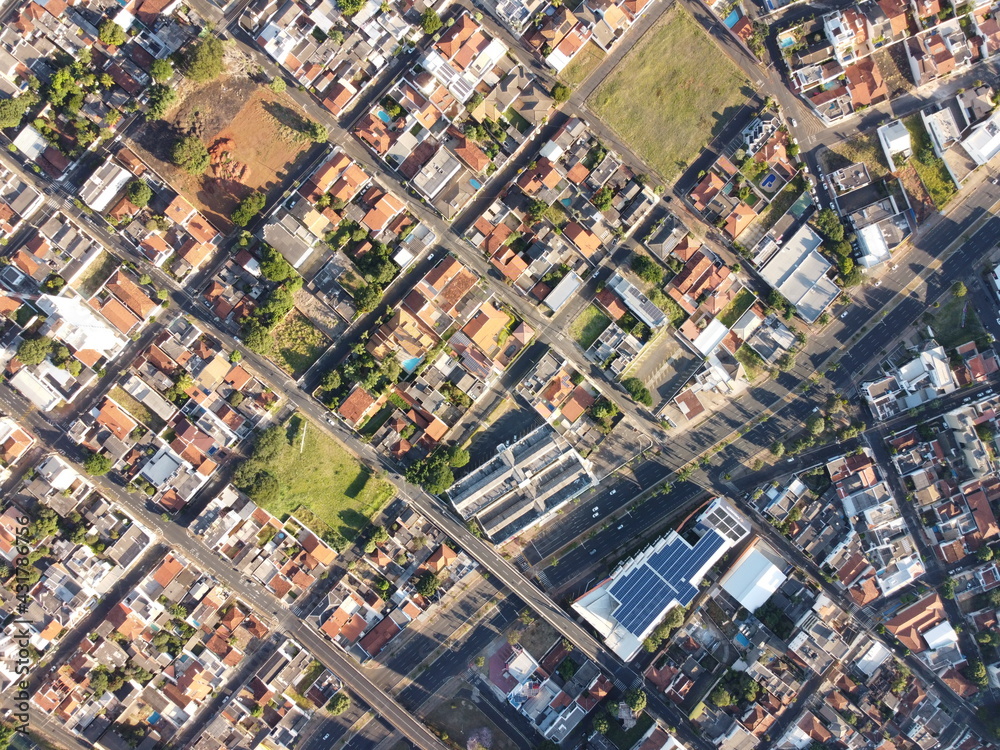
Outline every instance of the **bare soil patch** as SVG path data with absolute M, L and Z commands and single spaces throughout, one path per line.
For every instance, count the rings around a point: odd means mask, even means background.
M 255 191 L 264 192 L 271 201 L 282 192 L 296 174 L 295 165 L 309 158 L 322 146 L 311 142 L 300 132 L 307 119 L 292 99 L 284 94 L 277 94 L 247 77 L 230 75 L 221 77 L 196 89 L 181 91 L 182 101 L 165 119 L 146 123 L 132 144 L 166 180 L 223 232 L 231 229 L 230 215 L 240 200 Z M 170 161 L 170 150 L 179 134 L 197 135 L 209 149 L 212 161 L 209 170 L 203 175 L 191 175 L 175 167 Z
M 900 169 L 896 173 L 915 211 L 915 218 L 918 224 L 922 223 L 937 210 L 934 203 L 915 169 L 909 164 Z

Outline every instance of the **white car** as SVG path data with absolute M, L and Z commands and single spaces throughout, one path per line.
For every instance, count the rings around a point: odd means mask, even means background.
M 875 282 L 874 286 L 878 287 L 881 286 L 883 280 L 879 279 Z
M 625 525 L 621 524 L 617 526 L 617 530 L 621 530 L 625 527 L 623 526 Z
M 609 494 L 611 496 L 615 495 L 617 491 L 616 489 L 612 489 Z
M 597 513 L 599 510 L 599 506 L 595 506 L 591 509 L 593 513 Z
M 845 319 L 847 317 L 848 313 L 848 311 L 844 311 L 840 316 L 841 319 Z
M 797 127 L 797 122 L 795 118 L 790 118 L 789 120 L 789 124 L 793 127 Z

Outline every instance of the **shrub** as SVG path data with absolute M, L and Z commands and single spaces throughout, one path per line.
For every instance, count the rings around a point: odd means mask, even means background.
M 425 598 L 430 599 L 436 594 L 440 586 L 440 580 L 435 574 L 427 572 L 416 583 L 415 588 L 418 593 Z
M 642 381 L 635 377 L 630 377 L 622 381 L 622 385 L 625 389 L 635 401 L 648 407 L 652 406 L 653 402 L 652 397 L 648 389 Z
M 246 227 L 254 217 L 264 208 L 266 201 L 266 196 L 258 190 L 243 198 L 232 213 L 231 218 L 234 224 L 239 227 Z
M 277 77 L 270 82 L 269 87 L 272 92 L 280 94 L 286 90 L 287 85 L 284 79 L 280 77 Z
M 331 700 L 328 706 L 328 711 L 333 715 L 339 715 L 347 711 L 351 704 L 350 696 L 341 690 Z
M 631 269 L 644 281 L 652 285 L 659 286 L 662 284 L 664 273 L 663 269 L 652 260 L 649 256 L 634 251 L 631 256 L 630 265 Z
M 188 173 L 196 175 L 201 174 L 208 168 L 210 161 L 208 150 L 200 139 L 192 135 L 187 135 L 179 139 L 174 145 L 171 151 L 171 159 L 174 164 Z

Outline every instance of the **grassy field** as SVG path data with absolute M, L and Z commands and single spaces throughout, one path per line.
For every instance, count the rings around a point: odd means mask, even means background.
M 732 301 L 723 309 L 718 318 L 725 326 L 730 327 L 736 323 L 739 319 L 751 306 L 756 298 L 754 294 L 748 289 L 742 289 Z
M 827 171 L 832 172 L 855 163 L 864 162 L 872 179 L 878 179 L 887 175 L 889 171 L 877 134 L 873 132 L 866 135 L 861 135 L 838 143 L 828 148 L 823 157 Z
M 983 338 L 985 332 L 970 296 L 960 298 L 952 296 L 937 309 L 931 313 L 932 319 L 929 324 L 934 332 L 936 340 L 946 349 L 951 349 L 971 340 Z M 964 323 L 962 319 L 963 310 L 968 302 Z
M 595 44 L 587 44 L 574 58 L 572 62 L 560 73 L 560 77 L 570 86 L 575 87 L 583 83 L 605 59 L 606 53 Z
M 759 220 L 765 229 L 771 229 L 794 203 L 804 190 L 803 180 L 797 176 L 792 182 L 783 187 L 781 191 L 771 202 L 763 212 Z
M 144 405 L 120 387 L 115 386 L 107 395 L 116 402 L 131 415 L 148 427 L 155 433 L 159 433 L 166 424 L 161 418 L 151 411 Z
M 591 108 L 667 180 L 672 181 L 698 154 L 710 138 L 715 136 L 735 115 L 748 98 L 748 82 L 687 12 L 675 7 L 651 29 L 602 83 L 588 101 Z
M 277 364 L 294 378 L 301 376 L 319 357 L 330 346 L 330 340 L 304 316 L 296 310 L 292 310 L 273 332 L 274 344 L 274 358 Z
M 670 324 L 675 328 L 679 328 L 682 323 L 687 319 L 688 315 L 680 306 L 680 305 L 659 288 L 651 288 L 646 290 L 647 297 L 668 316 Z
M 607 327 L 611 323 L 611 319 L 593 305 L 589 305 L 573 322 L 569 329 L 569 334 L 584 350 L 588 349 Z
M 374 514 L 392 497 L 393 489 L 389 483 L 375 477 L 340 443 L 300 416 L 290 419 L 288 433 L 293 443 L 283 446 L 281 453 L 269 468 L 275 474 L 280 486 L 280 498 L 265 509 L 280 517 L 293 514 L 328 541 L 335 542 L 337 536 L 349 542 L 355 540 Z M 305 426 L 305 440 L 296 437 Z
M 913 155 L 909 161 L 919 176 L 931 199 L 938 209 L 942 209 L 957 192 L 957 188 L 941 159 L 933 151 L 930 138 L 918 114 L 903 120 L 911 136 Z
M 118 259 L 103 249 L 82 275 L 76 281 L 74 286 L 83 297 L 88 298 L 94 295 L 99 287 L 109 278 L 120 265 Z

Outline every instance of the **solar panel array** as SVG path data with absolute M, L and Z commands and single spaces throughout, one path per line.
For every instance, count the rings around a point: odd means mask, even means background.
M 676 599 L 682 606 L 686 606 L 694 599 L 697 589 L 691 582 L 692 578 L 716 552 L 727 545 L 727 540 L 713 529 L 705 533 L 692 548 L 679 537 L 651 556 L 645 563 L 626 574 L 611 586 L 610 593 L 619 603 L 613 614 L 618 623 L 632 634 L 638 636 Z

